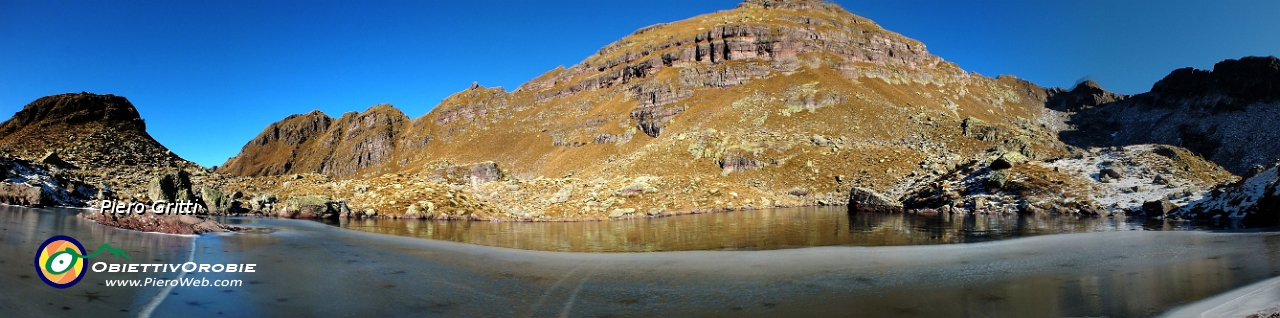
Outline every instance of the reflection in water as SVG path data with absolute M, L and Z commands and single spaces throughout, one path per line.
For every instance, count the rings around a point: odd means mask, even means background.
M 350 229 L 386 234 L 454 241 L 492 246 L 536 250 L 584 252 L 641 252 L 695 250 L 761 250 L 834 245 L 879 246 L 969 243 L 1045 234 L 1154 229 L 1192 229 L 1188 223 L 1147 222 L 1143 219 L 1107 218 L 1066 216 L 874 214 L 870 213 L 850 214 L 842 207 L 807 207 L 690 215 L 648 219 L 616 220 L 604 222 L 496 222 L 368 219 L 329 221 L 334 225 Z
M 100 316 L 113 313 L 128 314 L 157 293 L 158 287 L 104 287 L 103 282 L 110 279 L 136 278 L 141 275 L 134 273 L 86 273 L 85 279 L 76 285 L 64 290 L 51 288 L 40 280 L 33 262 L 38 247 L 45 240 L 56 235 L 66 235 L 77 239 L 92 253 L 104 242 L 121 249 L 132 258 L 128 259 L 114 258 L 109 252 L 85 261 L 91 262 L 126 263 L 153 263 L 160 262 L 179 263 L 185 260 L 190 252 L 191 237 L 127 231 L 100 225 L 77 216 L 80 210 L 51 208 L 37 209 L 0 205 L 0 316 L 13 317 L 35 317 L 55 315 L 76 316 Z M 173 274 L 147 274 L 148 277 L 163 278 Z
M 276 231 L 203 235 L 194 241 L 195 263 L 258 263 L 257 273 L 196 273 L 195 278 L 244 280 L 240 287 L 176 287 L 156 309 L 157 317 L 373 316 L 687 316 L 1046 317 L 1079 316 L 1145 317 L 1280 274 L 1280 234 L 1266 232 L 1222 233 L 1195 231 L 1129 231 L 1147 228 L 1163 229 L 1167 224 L 1105 219 L 864 215 L 845 216 L 820 209 L 783 210 L 704 215 L 688 218 L 698 225 L 671 232 L 657 228 L 676 218 L 596 223 L 453 223 L 459 230 L 440 230 L 445 223 L 408 221 L 396 227 L 406 233 L 448 233 L 460 239 L 502 226 L 537 226 L 564 235 L 581 233 L 647 248 L 639 241 L 654 237 L 674 238 L 652 248 L 667 248 L 672 241 L 690 246 L 712 241 L 717 248 L 766 248 L 851 242 L 864 245 L 935 244 L 924 246 L 844 247 L 840 246 L 760 251 L 702 251 L 671 253 L 555 253 L 494 248 L 442 241 L 369 234 L 300 220 L 231 218 L 226 221 Z M 92 245 L 105 241 L 125 249 L 134 259 L 107 261 L 122 263 L 180 263 L 187 259 L 194 238 L 114 229 L 77 218 L 75 210 L 0 207 L 0 317 L 72 316 L 133 317 L 159 288 L 102 286 L 105 279 L 140 279 L 157 276 L 152 273 L 90 273 L 86 280 L 69 289 L 53 289 L 33 277 L 34 249 L 51 235 L 69 235 Z M 1044 236 L 998 241 L 1016 235 L 1103 231 L 1084 235 Z M 523 243 L 538 233 L 527 230 L 507 230 L 522 235 L 510 240 Z M 617 246 L 567 240 L 564 247 Z M 1186 223 L 1169 223 L 1168 228 L 1189 228 Z M 717 236 L 712 229 L 734 232 Z M 981 244 L 937 244 L 986 241 Z M 751 245 L 731 242 L 763 242 Z

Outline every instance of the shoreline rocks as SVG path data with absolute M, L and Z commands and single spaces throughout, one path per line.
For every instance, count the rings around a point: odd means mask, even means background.
M 244 227 L 229 225 L 201 216 L 183 215 L 157 215 L 152 213 L 136 214 L 122 214 L 87 212 L 80 215 L 85 219 L 92 220 L 100 224 L 130 230 L 146 232 L 155 232 L 169 234 L 181 234 L 185 235 L 218 232 L 241 231 L 249 229 Z

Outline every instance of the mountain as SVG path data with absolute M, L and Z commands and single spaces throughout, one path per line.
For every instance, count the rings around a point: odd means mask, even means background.
M 929 53 L 922 43 L 887 30 L 836 5 L 811 0 L 777 1 L 747 0 L 736 8 L 639 29 L 570 67 L 558 67 L 511 90 L 475 84 L 448 97 L 428 113 L 411 120 L 387 104 L 332 119 L 319 112 L 290 116 L 263 131 L 217 171 L 254 178 L 228 184 L 228 191 L 258 194 L 252 206 L 267 206 L 276 197 L 320 195 L 344 199 L 354 215 L 415 216 L 434 218 L 591 219 L 785 206 L 847 204 L 851 193 L 859 194 L 857 205 L 900 199 L 907 210 L 958 213 L 1141 213 L 1145 201 L 1174 198 L 1173 204 L 1188 204 L 1215 185 L 1238 178 L 1197 154 L 1160 140 L 1128 139 L 1105 143 L 1086 142 L 1110 135 L 1101 112 L 1151 98 L 1113 94 L 1090 80 L 1068 89 L 1042 87 L 1010 76 L 990 77 L 972 73 Z M 1218 87 L 1222 94 L 1236 94 L 1229 82 Z
M 349 143 L 348 135 L 336 133 L 322 114 L 294 115 L 270 126 L 218 171 L 238 175 L 257 176 L 305 172 L 323 173 L 346 178 L 363 178 L 389 173 L 429 173 L 444 166 L 492 161 L 510 178 L 632 178 L 646 175 L 729 183 L 766 192 L 782 193 L 797 187 L 838 198 L 851 185 L 886 191 L 904 180 L 945 169 L 945 162 L 970 157 L 998 146 L 1026 152 L 1029 157 L 1046 158 L 1066 152 L 1044 123 L 1050 120 L 1044 107 L 1049 91 L 1013 77 L 990 78 L 971 73 L 928 53 L 924 44 L 884 29 L 833 4 L 816 1 L 747 1 L 733 9 L 643 28 L 603 48 L 576 65 L 552 70 L 512 90 L 474 85 L 445 99 L 429 113 L 408 121 L 380 121 L 378 142 L 340 146 L 343 160 L 335 160 L 317 136 L 344 136 L 332 142 Z
M 0 124 L 0 150 L 7 154 L 30 159 L 39 159 L 51 152 L 55 152 L 62 159 L 82 168 L 145 165 L 175 166 L 185 162 L 151 137 L 146 131 L 145 123 L 134 106 L 124 97 L 112 95 L 100 95 L 89 93 L 68 93 L 43 97 L 26 105 L 11 118 Z
M 1220 63 L 1213 71 L 1178 70 L 1154 86 L 1152 92 L 1130 96 L 1111 93 L 1089 80 L 1069 89 L 1045 88 L 1011 76 L 988 77 L 972 73 L 929 53 L 922 43 L 884 29 L 833 4 L 810 0 L 782 1 L 747 0 L 735 8 L 639 29 L 570 67 L 558 67 L 511 90 L 474 84 L 448 97 L 426 114 L 411 118 L 389 104 L 331 117 L 319 111 L 290 116 L 270 125 L 212 174 L 176 156 L 147 135 L 141 118 L 128 100 L 114 95 L 68 94 L 40 98 L 0 126 L 0 150 L 23 158 L 0 160 L 11 172 L 0 194 L 2 202 L 48 201 L 28 189 L 38 183 L 68 203 L 84 196 L 147 199 L 194 196 L 214 213 L 302 217 L 385 217 L 497 220 L 569 220 L 619 218 L 775 207 L 852 204 L 858 210 L 924 213 L 1058 213 L 1106 215 L 1124 213 L 1175 215 L 1177 206 L 1207 206 L 1207 191 L 1230 192 L 1238 177 L 1220 165 L 1234 169 L 1278 158 L 1265 122 L 1275 101 L 1276 59 L 1250 58 Z M 165 189 L 165 180 L 182 188 Z
M 1177 69 L 1153 85 L 1151 91 L 1120 100 L 1102 103 L 1078 111 L 1070 120 L 1077 129 L 1062 133 L 1062 139 L 1069 144 L 1084 147 L 1153 143 L 1182 146 L 1238 174 L 1249 174 L 1271 166 L 1280 158 L 1280 130 L 1274 129 L 1274 123 L 1280 120 L 1280 61 L 1275 57 L 1247 57 L 1236 60 L 1227 60 L 1216 63 L 1213 70 Z
M 391 105 L 376 105 L 361 113 L 347 112 L 336 120 L 317 110 L 303 115 L 292 115 L 279 122 L 271 124 L 258 136 L 243 148 L 239 155 L 230 159 L 219 168 L 219 172 L 237 175 L 277 175 L 301 172 L 311 172 L 343 176 L 350 175 L 360 170 L 386 162 L 398 143 L 398 138 L 409 121 L 408 117 Z
M 153 174 L 157 171 L 168 169 L 204 170 L 198 166 L 175 155 L 147 133 L 145 123 L 135 107 L 125 97 L 81 92 L 53 95 L 40 98 L 26 105 L 11 118 L 0 124 L 0 183 L 0 202 L 28 205 L 82 206 L 92 198 L 132 198 L 144 193 Z

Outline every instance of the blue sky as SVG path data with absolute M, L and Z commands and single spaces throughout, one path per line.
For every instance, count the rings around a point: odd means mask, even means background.
M 736 0 L 642 2 L 628 1 L 322 1 L 26 1 L 0 0 L 0 117 L 6 117 L 42 95 L 85 91 L 129 97 L 147 121 L 149 133 L 178 154 L 205 166 L 220 165 L 269 124 L 288 115 L 318 109 L 334 116 L 389 102 L 416 119 L 442 99 L 474 83 L 512 88 L 557 66 L 575 64 L 607 44 L 642 27 L 734 7 Z M 1280 55 L 1279 1 L 1013 1 L 837 0 L 845 9 L 926 44 L 930 51 L 967 69 L 987 75 L 1012 74 L 1046 86 L 1070 86 L 1082 79 L 1094 79 L 1110 90 L 1129 94 L 1143 92 L 1173 69 L 1184 67 L 1210 68 L 1217 61 L 1251 55 Z

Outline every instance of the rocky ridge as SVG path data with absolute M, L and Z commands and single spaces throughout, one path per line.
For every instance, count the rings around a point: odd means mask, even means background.
M 219 172 L 236 175 L 276 175 L 303 172 L 323 173 L 338 176 L 349 176 L 360 170 L 387 162 L 391 152 L 395 149 L 403 126 L 407 125 L 408 117 L 391 105 L 376 105 L 363 112 L 348 112 L 334 119 L 317 110 L 306 114 L 290 116 L 279 122 L 271 124 L 256 138 L 244 146 L 240 154 L 230 159 L 219 168 Z
M 1280 140 L 1280 135 L 1271 125 L 1280 119 L 1280 61 L 1275 57 L 1247 57 L 1236 60 L 1227 60 L 1217 63 L 1213 70 L 1177 69 L 1155 84 L 1149 92 L 1110 102 L 1103 101 L 1094 107 L 1080 110 L 1070 118 L 1076 129 L 1062 133 L 1063 140 L 1070 144 L 1083 147 L 1099 146 L 1103 147 L 1150 143 L 1174 145 L 1184 147 L 1226 168 L 1236 174 L 1246 174 L 1256 166 L 1266 167 L 1280 158 L 1280 148 L 1275 141 Z

